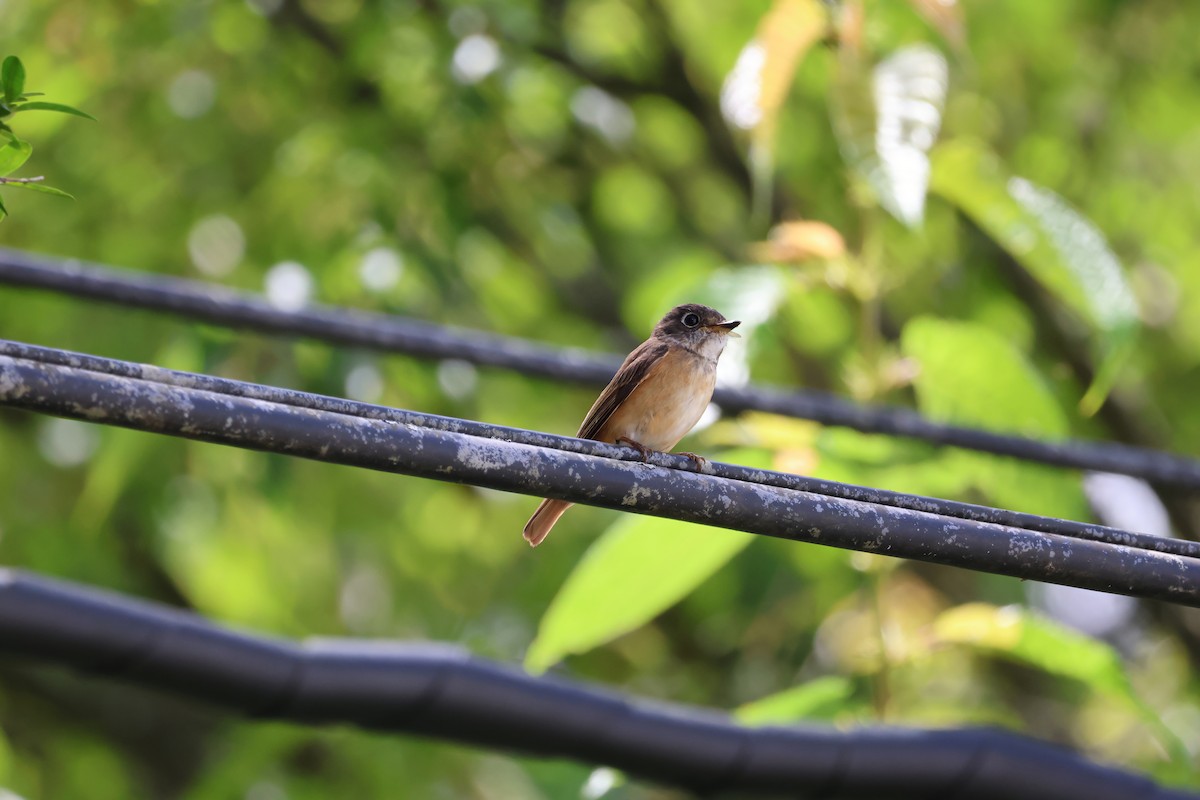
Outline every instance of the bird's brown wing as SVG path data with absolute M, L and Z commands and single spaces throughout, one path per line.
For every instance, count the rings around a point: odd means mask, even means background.
M 629 354 L 613 378 L 597 399 L 585 418 L 577 434 L 578 438 L 595 439 L 618 408 L 650 373 L 655 364 L 659 363 L 668 350 L 668 344 L 651 339 L 643 343 Z

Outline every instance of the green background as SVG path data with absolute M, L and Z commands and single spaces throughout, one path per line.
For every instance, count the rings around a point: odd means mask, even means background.
M 746 320 L 744 346 L 724 359 L 761 383 L 829 390 L 860 401 L 910 405 L 935 418 L 1037 436 L 1116 439 L 1193 455 L 1200 453 L 1200 49 L 1200 4 L 973 0 L 933 18 L 934 1 L 845 3 L 802 53 L 804 3 L 596 0 L 479 3 L 245 0 L 122 2 L 9 0 L 0 6 L 3 50 L 24 60 L 28 88 L 90 112 L 99 122 L 39 111 L 6 119 L 35 151 L 16 176 L 44 175 L 75 202 L 1 187 L 3 245 L 412 317 L 606 352 L 627 352 L 673 303 L 699 299 Z M 1125 608 L 1097 637 L 1054 622 L 1034 584 L 578 507 L 532 552 L 519 535 L 537 500 L 3 411 L 0 415 L 0 563 L 188 607 L 222 623 L 286 637 L 350 636 L 457 642 L 482 656 L 586 679 L 648 697 L 736 710 L 749 722 L 815 720 L 843 726 L 1000 724 L 1181 785 L 1200 786 L 1191 764 L 1200 749 L 1200 617 L 1151 603 Z M 524 759 L 402 737 L 244 721 L 160 695 L 30 665 L 0 665 L 0 785 L 25 798 L 597 797 L 649 798 L 673 793 L 565 762 Z M 556 433 L 573 433 L 596 391 L 487 369 L 251 335 L 0 286 L 0 336 L 28 342 Z M 709 457 L 1079 519 L 1093 519 L 1078 473 L 755 414 L 717 420 L 680 445 Z M 920 43 L 944 54 L 949 79 L 922 222 L 898 220 L 877 132 L 888 57 Z M 796 69 L 768 66 L 787 98 L 752 132 L 722 120 L 721 86 L 755 33 L 798 58 Z M 779 249 L 816 240 L 768 234 L 775 223 L 822 221 L 838 246 L 807 258 Z M 1194 499 L 1164 495 L 1176 533 L 1195 539 L 1200 523 Z M 1130 527 L 1149 527 L 1153 506 L 1129 503 Z M 1074 598 L 1086 617 L 1100 614 L 1098 600 Z

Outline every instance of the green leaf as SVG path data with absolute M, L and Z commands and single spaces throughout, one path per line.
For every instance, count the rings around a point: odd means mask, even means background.
M 919 409 L 935 420 L 1051 439 L 1066 437 L 1069 431 L 1067 417 L 1037 370 L 1013 344 L 992 329 L 976 323 L 920 317 L 910 321 L 901 332 L 901 351 L 920 365 L 914 383 Z M 994 504 L 1041 514 L 1079 518 L 1089 515 L 1078 476 L 1055 468 L 953 449 L 942 456 L 943 469 L 983 491 Z
M 94 117 L 83 111 L 67 105 L 58 103 L 41 101 L 34 101 L 32 102 L 25 102 L 13 108 L 13 113 L 35 110 L 53 111 L 77 116 L 96 121 Z
M 683 598 L 750 543 L 751 535 L 661 518 L 633 515 L 616 522 L 590 549 L 566 581 L 547 609 L 525 659 L 526 668 L 534 672 L 542 672 L 566 655 L 584 652 L 641 626 Z
M 644 515 L 626 515 L 612 525 L 590 548 L 566 580 L 547 609 L 525 659 L 526 669 L 540 673 L 567 655 L 584 652 L 643 625 L 690 593 L 749 544 L 753 537 L 744 533 Z M 739 451 L 726 454 L 722 460 L 762 467 L 769 466 L 769 455 L 761 451 Z
M 815 441 L 819 460 L 816 472 L 824 479 L 862 485 L 886 487 L 891 490 L 935 496 L 956 496 L 964 494 L 971 486 L 969 476 L 963 472 L 946 468 L 946 451 L 921 442 L 878 434 L 866 434 L 846 428 L 823 428 Z
M 1067 420 L 1053 395 L 1033 366 L 1009 341 L 993 330 L 977 323 L 948 320 L 926 316 L 911 320 L 902 330 L 901 345 L 904 354 L 918 361 L 920 370 L 914 382 L 919 406 L 925 414 L 940 421 L 969 424 L 1000 431 L 1062 437 L 1068 433 Z
M 1132 684 L 1117 653 L 1108 645 L 1015 606 L 998 607 L 983 603 L 971 603 L 950 609 L 939 616 L 933 627 L 939 642 L 969 645 L 990 654 L 1000 655 L 1057 676 L 1079 681 L 1098 691 L 1125 698 L 1132 696 Z
M 966 645 L 985 653 L 1027 665 L 1052 675 L 1082 683 L 1092 690 L 1123 702 L 1151 729 L 1169 754 L 1178 775 L 1194 775 L 1189 753 L 1180 739 L 1139 696 L 1118 653 L 1106 643 L 1086 636 L 1058 623 L 1015 606 L 998 607 L 983 603 L 970 603 L 943 612 L 933 624 L 937 642 Z
M 22 182 L 20 183 L 7 183 L 1 184 L 7 188 L 18 189 L 42 193 L 74 200 L 74 196 L 64 191 L 40 182 L 26 183 Z
M 1080 405 L 1085 414 L 1095 413 L 1107 395 L 1131 352 L 1138 327 L 1137 303 L 1122 266 L 1094 225 L 1052 191 L 1005 173 L 998 160 L 983 145 L 968 141 L 953 141 L 936 149 L 931 189 L 960 208 L 1019 262 L 1035 279 L 1091 324 L 1098 333 L 1097 372 Z
M 5 102 L 12 103 L 19 99 L 24 90 L 25 78 L 25 68 L 18 57 L 10 55 L 4 59 L 3 63 L 0 67 L 0 83 L 2 85 Z
M 32 146 L 27 142 L 14 137 L 8 140 L 0 149 L 0 177 L 7 176 L 24 164 L 32 152 Z
M 7 209 L 4 205 L 1 198 L 0 201 L 0 220 L 9 215 L 8 214 Z
M 735 718 L 743 724 L 752 725 L 784 724 L 812 718 L 829 718 L 847 706 L 854 693 L 853 683 L 844 676 L 825 676 L 743 705 L 734 711 Z

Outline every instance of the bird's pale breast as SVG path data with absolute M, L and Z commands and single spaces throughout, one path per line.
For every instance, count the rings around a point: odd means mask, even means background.
M 613 443 L 618 437 L 626 437 L 652 449 L 668 451 L 695 426 L 709 404 L 715 384 L 716 372 L 714 362 L 697 356 L 679 347 L 672 347 L 611 417 L 599 438 Z

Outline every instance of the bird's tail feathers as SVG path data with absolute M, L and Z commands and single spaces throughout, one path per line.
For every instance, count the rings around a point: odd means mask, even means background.
M 523 529 L 523 536 L 531 547 L 535 547 L 542 542 L 561 516 L 573 504 L 564 500 L 545 499 L 537 508 Z

